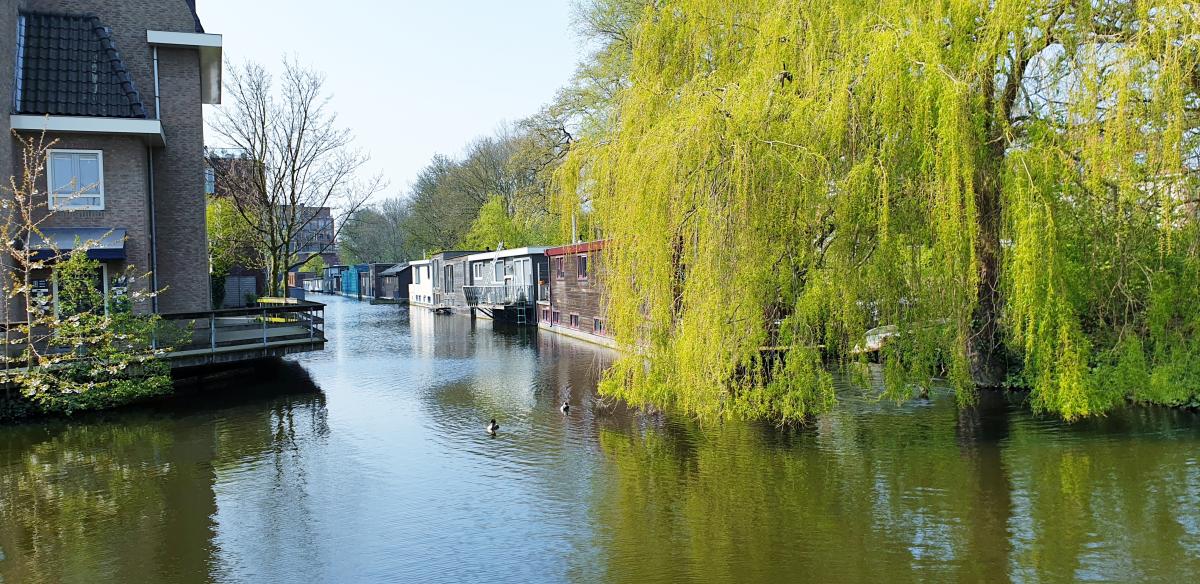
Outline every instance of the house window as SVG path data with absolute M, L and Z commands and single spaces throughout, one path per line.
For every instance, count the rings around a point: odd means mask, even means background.
M 579 314 L 570 314 L 570 326 L 573 328 L 579 328 Z
M 557 310 L 552 312 L 552 318 L 551 323 L 556 325 L 561 322 L 561 313 Z
M 108 268 L 107 264 L 101 264 L 98 269 L 93 273 L 91 286 L 97 294 L 93 297 L 80 291 L 75 291 L 81 297 L 71 298 L 75 305 L 71 314 L 83 312 L 99 312 L 108 313 L 110 294 L 108 275 Z M 52 274 L 51 280 L 55 315 L 65 316 L 58 278 Z M 127 284 L 122 280 L 117 283 L 121 286 L 120 293 L 124 294 Z
M 417 269 L 413 270 L 413 284 L 421 284 L 421 270 L 419 266 Z
M 600 335 L 604 334 L 604 325 L 600 318 L 593 318 L 593 333 Z
M 581 254 L 577 256 L 578 268 L 578 280 L 588 280 L 588 256 L 585 254 Z
M 104 210 L 103 167 L 102 152 L 97 150 L 50 150 L 48 155 L 47 178 L 50 192 L 49 205 L 51 209 L 86 210 Z
M 205 195 L 215 195 L 215 171 L 212 167 L 205 168 Z
M 504 273 L 505 277 L 510 278 L 514 275 L 514 268 L 512 260 L 506 260 L 504 264 Z
M 558 279 L 565 279 L 565 267 L 564 258 L 560 256 L 554 258 L 554 265 L 556 277 Z
M 550 318 L 548 309 L 542 309 L 541 312 L 541 320 L 545 322 L 549 322 Z

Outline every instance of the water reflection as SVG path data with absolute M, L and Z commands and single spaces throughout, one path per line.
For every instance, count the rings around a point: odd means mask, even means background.
M 1031 416 L 1022 405 L 987 395 L 979 407 L 963 412 L 945 390 L 928 400 L 895 406 L 843 385 L 839 409 L 803 428 L 733 423 L 705 427 L 668 415 L 643 415 L 594 396 L 596 381 L 614 353 L 568 338 L 415 310 L 329 299 L 329 350 L 304 356 L 268 383 L 245 381 L 237 390 L 158 408 L 0 429 L 0 577 L 5 582 L 198 582 L 395 581 L 596 582 L 939 581 L 1190 580 L 1200 569 L 1200 425 L 1195 414 L 1161 409 L 1134 409 L 1072 426 Z M 503 426 L 496 438 L 483 431 L 492 416 Z M 558 412 L 561 401 L 572 403 L 570 416 Z
M 0 430 L 0 582 L 148 582 L 208 580 L 221 552 L 215 541 L 217 504 L 214 486 L 221 471 L 265 450 L 287 450 L 294 441 L 296 416 L 319 419 L 324 409 L 323 398 L 301 368 L 292 366 L 275 371 L 273 382 L 258 385 L 253 396 L 226 387 L 218 396 L 197 397 L 166 407 L 148 407 L 124 412 L 10 426 Z

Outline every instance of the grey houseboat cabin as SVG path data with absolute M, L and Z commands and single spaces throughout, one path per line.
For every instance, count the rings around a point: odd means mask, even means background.
M 524 324 L 534 321 L 534 305 L 539 297 L 539 284 L 544 284 L 548 271 L 548 264 L 545 254 L 547 247 L 524 247 L 519 248 L 472 254 L 466 258 L 468 271 L 466 283 L 463 287 L 464 300 L 473 313 L 489 318 Z
M 537 304 L 537 319 L 539 328 L 609 346 L 616 346 L 609 329 L 603 303 L 604 290 L 597 276 L 601 265 L 605 241 L 601 240 L 551 248 L 545 250 L 550 272 L 548 279 L 549 297 L 539 297 Z
M 408 303 L 409 286 L 412 282 L 412 270 L 409 263 L 400 263 L 381 272 L 380 283 L 380 288 L 374 300 L 378 303 Z

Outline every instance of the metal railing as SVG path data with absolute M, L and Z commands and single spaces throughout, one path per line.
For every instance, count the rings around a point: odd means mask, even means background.
M 315 348 L 325 342 L 323 304 L 310 302 L 299 302 L 273 306 L 161 314 L 151 340 L 151 350 L 164 352 L 163 357 L 169 359 L 207 354 L 234 352 L 246 349 L 269 349 L 290 352 Z M 11 333 L 23 334 L 24 322 L 0 323 L 0 329 L 4 334 L 4 345 L 0 352 L 0 369 L 21 368 L 22 351 L 25 347 L 20 338 Z M 35 346 L 44 354 L 57 351 L 51 344 L 53 333 L 48 329 L 38 329 L 34 339 Z
M 464 286 L 463 290 L 468 306 L 490 305 L 513 306 L 528 304 L 534 302 L 534 285 L 492 285 L 490 286 Z
M 155 342 L 169 348 L 172 353 L 186 353 L 199 351 L 218 352 L 259 347 L 263 348 L 310 343 L 324 343 L 324 304 L 300 301 L 300 302 L 248 308 L 162 314 Z

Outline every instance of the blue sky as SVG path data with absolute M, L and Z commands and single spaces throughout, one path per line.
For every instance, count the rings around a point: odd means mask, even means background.
M 222 34 L 226 60 L 236 63 L 249 59 L 276 70 L 285 54 L 325 73 L 340 124 L 354 132 L 358 145 L 371 153 L 373 168 L 382 171 L 391 184 L 383 197 L 405 192 L 418 171 L 436 153 L 458 155 L 469 140 L 533 113 L 568 81 L 582 52 L 581 42 L 570 25 L 571 0 L 454 0 L 198 0 L 198 11 L 207 32 Z

